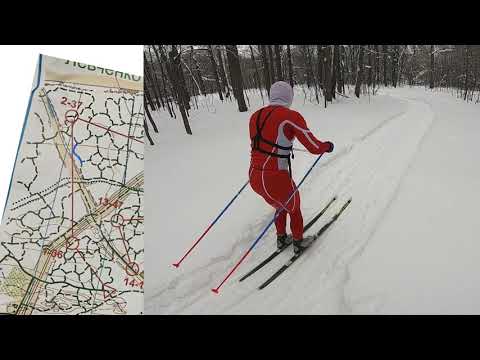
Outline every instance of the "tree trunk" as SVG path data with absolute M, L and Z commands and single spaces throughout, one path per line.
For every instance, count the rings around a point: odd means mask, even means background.
M 254 55 L 253 49 L 251 45 L 249 45 L 251 55 L 251 59 L 254 67 L 257 81 L 259 90 L 263 101 L 262 86 L 261 80 L 256 62 Z
M 259 47 L 262 59 L 263 65 L 263 72 L 265 85 L 268 95 L 269 95 L 270 88 L 272 84 L 271 81 L 269 66 L 267 56 L 266 46 L 264 45 L 259 45 Z
M 144 83 L 144 87 L 145 107 L 149 107 L 153 110 L 157 110 L 157 104 L 152 100 L 154 99 L 150 94 L 149 87 L 151 86 L 151 82 L 150 77 L 146 74 L 148 74 L 148 72 L 147 68 L 144 62 L 144 79 L 145 77 Z
M 386 87 L 388 86 L 387 77 L 387 58 L 388 46 L 386 45 L 382 45 L 383 59 L 383 70 L 384 86 Z
M 332 91 L 331 93 L 332 88 L 331 87 L 332 78 L 331 61 L 332 63 L 331 45 L 327 45 L 324 50 L 324 90 L 325 100 L 331 102 L 332 100 Z
M 397 45 L 395 45 L 393 50 L 392 59 L 392 70 L 391 68 L 392 79 L 391 79 L 393 87 L 397 88 L 396 87 L 397 83 L 397 73 L 399 58 L 399 46 Z
M 191 48 L 191 60 L 193 67 L 193 72 L 198 84 L 200 91 L 203 96 L 207 96 L 206 95 L 205 85 L 203 80 L 198 62 L 194 54 L 194 50 L 192 45 Z
M 319 85 L 321 89 L 324 89 L 324 75 L 323 77 L 324 71 L 324 61 L 323 57 L 324 57 L 323 51 L 321 45 L 317 45 L 317 69 Z
M 238 108 L 240 112 L 244 112 L 248 110 L 245 101 L 243 91 L 243 82 L 242 75 L 239 58 L 237 46 L 235 45 L 226 45 L 228 66 L 232 83 L 233 91 L 238 104 Z
M 304 73 L 304 79 L 306 80 L 306 84 L 308 88 L 310 88 L 312 84 L 312 81 L 309 69 L 308 60 L 308 56 L 307 47 L 306 45 L 302 45 L 301 50 L 303 63 Z
M 474 93 L 477 88 L 477 75 L 478 57 L 476 60 L 475 58 L 473 59 L 474 63 L 474 71 L 473 69 L 474 78 L 471 94 L 471 101 L 473 101 L 473 99 Z
M 313 70 L 312 57 L 309 44 L 306 47 L 305 45 L 307 64 L 307 79 L 309 79 L 309 83 L 311 84 L 313 83 L 315 94 L 315 98 L 316 96 L 317 103 L 319 103 L 318 88 L 318 83 L 315 75 Z
M 277 81 L 282 80 L 284 80 L 282 71 L 281 60 L 281 56 L 280 45 L 275 45 L 274 47 L 275 53 L 276 75 L 277 73 L 276 77 Z
M 146 122 L 144 118 L 144 128 L 145 134 L 146 136 L 149 141 L 150 145 L 154 145 L 154 143 L 150 135 L 147 123 Z
M 400 86 L 401 86 L 402 80 L 402 73 L 404 73 L 404 71 L 401 71 L 404 69 L 407 56 L 406 54 L 407 46 L 408 45 L 404 45 L 403 50 L 399 45 L 399 56 L 398 60 L 397 77 L 397 85 Z
M 158 80 L 155 73 L 155 69 L 153 66 L 153 58 L 149 48 L 150 59 L 150 63 L 147 62 L 146 57 L 144 52 L 144 62 L 146 65 L 146 69 L 151 70 L 148 74 L 152 82 L 153 88 L 153 96 L 155 97 L 157 105 L 161 105 L 159 103 L 159 97 L 161 101 L 161 94 Z
M 364 51 L 364 47 L 361 45 L 358 59 L 357 74 L 355 89 L 355 96 L 356 94 L 357 98 L 360 97 L 360 91 L 363 80 L 363 63 Z
M 144 75 L 145 79 L 144 86 L 145 102 L 144 106 L 146 107 L 150 107 L 153 111 L 157 110 L 157 106 L 153 101 L 153 99 L 148 89 L 149 89 L 149 86 L 148 86 L 151 82 L 148 78 L 147 74 L 147 70 L 144 63 Z M 163 104 L 163 108 L 165 107 Z
M 374 62 L 374 73 L 373 84 L 373 88 L 377 87 L 376 86 L 377 81 L 379 81 L 379 52 L 378 45 L 375 45 L 374 48 L 375 53 Z
M 336 56 L 337 60 L 335 64 L 337 80 L 337 92 L 342 93 L 343 93 L 343 81 L 344 83 L 343 76 L 343 70 L 342 61 L 343 47 L 339 46 L 340 45 L 335 45 L 334 53 L 338 54 Z
M 367 82 L 367 86 L 370 87 L 371 87 L 372 83 L 372 59 L 371 46 L 368 46 L 368 63 Z
M 430 89 L 433 89 L 434 87 L 434 45 L 431 45 L 430 48 Z
M 186 101 L 180 81 L 178 78 L 178 73 L 182 71 L 179 57 L 178 55 L 176 60 L 174 59 L 176 51 L 174 46 L 173 49 L 169 54 L 169 61 L 164 53 L 162 53 L 162 59 L 166 65 L 166 69 L 167 77 L 169 82 L 172 86 L 172 90 L 177 101 L 178 107 L 182 116 L 183 121 L 187 134 L 191 135 L 192 133 L 189 123 L 188 118 L 186 111 L 185 101 Z
M 218 45 L 217 48 L 217 55 L 219 66 L 219 70 L 222 86 L 222 92 L 226 94 L 226 98 L 229 98 L 230 96 L 229 86 L 228 83 L 225 71 L 225 69 L 223 61 L 221 49 L 220 45 Z
M 149 107 L 144 107 L 145 110 L 148 118 L 149 118 L 149 120 L 152 125 L 152 128 L 153 126 L 155 132 L 158 133 L 158 129 L 154 121 L 153 120 L 153 119 L 148 108 Z
M 213 75 L 214 73 L 215 82 L 218 94 L 221 101 L 223 101 L 224 100 L 222 92 L 222 90 L 218 73 L 217 66 L 214 56 L 212 45 L 208 45 L 208 51 L 210 59 Z
M 173 118 L 176 118 L 176 114 L 173 108 L 173 105 L 171 105 L 170 96 L 168 96 L 167 88 L 165 82 L 166 77 L 165 73 L 163 69 L 163 65 L 157 52 L 155 50 L 155 53 L 158 59 L 160 68 L 162 81 L 163 91 L 166 95 L 166 102 L 168 110 L 170 114 Z M 173 98 L 174 96 L 174 92 L 170 83 L 170 89 L 172 96 Z
M 355 84 L 356 81 L 358 56 L 358 50 L 356 46 L 354 45 L 352 45 L 351 51 L 350 64 L 351 84 Z
M 466 59 L 465 60 L 466 65 L 465 66 L 465 85 L 464 87 L 465 91 L 464 96 L 464 100 L 468 99 L 467 98 L 468 88 L 468 83 L 469 65 L 469 45 L 466 45 L 465 54 Z
M 337 83 L 337 80 L 339 76 L 339 46 L 334 44 L 333 49 L 333 60 L 332 65 L 333 63 L 332 70 L 331 86 L 331 90 L 332 98 L 335 99 L 336 98 L 335 91 Z
M 145 96 L 148 100 L 149 103 L 154 111 L 157 107 L 160 108 L 160 104 L 158 100 L 157 90 L 152 78 L 149 64 L 146 59 L 145 54 L 144 55 L 144 70 L 145 84 L 144 87 L 146 91 L 145 92 Z M 148 86 L 145 86 L 148 83 L 152 88 L 153 97 L 155 100 L 155 104 L 153 101 L 152 97 L 150 97 L 150 94 L 148 90 Z
M 289 81 L 292 88 L 294 87 L 293 72 L 292 62 L 290 45 L 287 45 L 287 51 L 288 67 Z
M 190 110 L 190 95 L 188 91 L 185 78 L 181 64 L 181 60 L 180 55 L 177 50 L 176 46 L 172 46 L 172 50 L 169 53 L 170 63 L 173 67 L 174 75 L 177 82 L 179 91 L 178 92 L 182 99 L 182 102 L 186 110 Z
M 273 53 L 271 45 L 268 45 L 268 52 L 269 64 L 270 78 L 271 84 L 275 83 L 276 79 L 275 80 L 274 62 Z

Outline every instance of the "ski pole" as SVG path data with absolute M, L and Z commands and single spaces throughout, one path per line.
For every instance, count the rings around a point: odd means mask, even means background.
M 179 267 L 179 266 L 183 261 L 197 245 L 209 231 L 213 226 L 222 216 L 235 200 L 248 184 L 249 180 L 241 187 L 241 188 L 220 213 L 213 221 L 205 230 L 203 233 L 196 241 L 193 245 L 183 256 L 177 263 L 171 264 L 177 268 Z
M 252 250 L 257 244 L 274 222 L 280 213 L 277 209 L 273 218 L 262 231 L 258 236 L 250 247 L 244 254 L 223 280 L 217 287 L 211 290 L 213 292 L 218 294 L 220 288 L 235 271 Z M 306 178 L 310 173 L 321 158 L 323 154 L 320 154 L 317 158 L 313 164 L 306 173 L 300 182 L 296 187 L 284 205 L 285 208 L 288 204 L 300 187 Z

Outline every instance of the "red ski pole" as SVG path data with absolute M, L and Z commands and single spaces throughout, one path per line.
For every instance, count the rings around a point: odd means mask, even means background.
M 171 264 L 177 268 L 178 268 L 183 261 L 199 243 L 209 231 L 213 226 L 222 216 L 235 200 L 248 184 L 249 180 L 241 187 L 241 188 L 220 213 L 213 221 L 205 230 L 203 233 L 183 256 L 178 262 Z

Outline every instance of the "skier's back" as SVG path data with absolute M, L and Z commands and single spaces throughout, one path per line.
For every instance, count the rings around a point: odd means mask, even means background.
M 303 219 L 300 207 L 300 195 L 297 191 L 287 205 L 286 203 L 296 187 L 295 183 L 291 177 L 290 156 L 293 141 L 296 137 L 311 154 L 320 154 L 333 151 L 333 144 L 329 142 L 323 142 L 317 139 L 308 128 L 305 120 L 298 112 L 289 109 L 293 99 L 293 90 L 287 82 L 279 81 L 272 85 L 270 91 L 270 104 L 254 113 L 250 118 L 249 129 L 252 142 L 251 161 L 249 172 L 250 184 L 253 190 L 260 195 L 272 206 L 281 212 L 275 222 L 277 233 L 277 245 L 280 249 L 290 242 L 286 234 L 286 220 L 287 212 L 290 216 L 290 223 L 295 253 L 299 252 L 306 246 L 303 236 Z

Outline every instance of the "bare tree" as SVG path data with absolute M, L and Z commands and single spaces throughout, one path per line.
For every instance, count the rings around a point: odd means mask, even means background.
M 170 63 L 174 72 L 175 77 L 178 82 L 178 90 L 179 94 L 182 98 L 183 105 L 186 111 L 190 110 L 190 95 L 188 91 L 185 78 L 181 64 L 181 57 L 175 45 L 172 45 L 172 48 L 168 55 L 169 55 Z
M 273 51 L 271 45 L 268 45 L 267 47 L 268 51 L 269 65 L 270 76 L 270 80 L 272 84 L 275 83 L 276 79 L 275 78 L 274 64 Z
M 331 90 L 332 98 L 335 99 L 336 97 L 335 92 L 339 75 L 339 60 L 340 62 L 339 55 L 339 46 L 337 45 L 333 45 L 333 58 L 332 65 L 333 63 L 332 69 Z
M 344 83 L 343 64 L 342 66 L 343 60 L 343 46 L 335 45 L 334 53 L 337 53 L 337 60 L 335 65 L 337 77 L 337 92 L 343 94 L 344 92 Z
M 287 55 L 288 67 L 289 81 L 292 88 L 294 87 L 293 74 L 292 60 L 291 53 L 290 45 L 287 45 Z
M 397 45 L 396 44 L 393 48 L 392 57 L 391 74 L 392 72 L 391 79 L 393 87 L 396 87 L 397 85 L 397 73 L 399 57 L 399 46 Z
M 224 64 L 222 56 L 221 46 L 217 46 L 217 57 L 219 65 L 219 72 L 222 84 L 222 92 L 226 94 L 226 98 L 229 98 L 230 96 L 229 86 L 228 83 L 225 71 Z
M 212 47 L 212 45 L 208 45 L 208 51 L 210 59 L 211 65 L 211 69 L 213 73 L 217 90 L 220 100 L 222 101 L 224 100 L 222 92 L 222 89 L 217 69 L 217 65 L 215 59 Z
M 261 88 L 262 88 L 261 81 L 261 80 L 255 58 L 252 46 L 250 44 L 249 46 L 251 57 L 251 58 L 255 71 L 255 73 L 258 85 L 258 88 L 260 92 L 263 101 L 263 96 Z
M 191 48 L 191 62 L 193 66 L 193 71 L 192 78 L 195 77 L 200 91 L 202 95 L 206 95 L 205 85 L 202 76 L 198 62 L 194 54 L 194 50 L 192 45 Z
M 368 62 L 367 81 L 367 86 L 370 87 L 371 87 L 372 83 L 372 53 L 370 45 L 369 44 L 367 48 L 368 52 L 368 58 L 367 56 Z
M 154 143 L 150 135 L 148 125 L 145 120 L 144 118 L 144 128 L 145 134 L 147 138 L 149 141 L 150 145 L 154 145 Z
M 364 46 L 360 45 L 358 60 L 357 73 L 357 75 L 355 87 L 355 95 L 358 97 L 356 98 L 360 97 L 360 91 L 363 80 L 363 64 L 364 50 Z
M 331 67 L 332 59 L 332 53 L 331 55 L 332 46 L 330 45 L 326 45 L 323 52 L 324 54 L 324 91 L 325 101 L 332 101 L 332 85 L 331 87 L 332 79 L 332 65 Z
M 430 89 L 433 89 L 434 87 L 434 67 L 435 63 L 434 58 L 434 45 L 431 45 L 430 50 Z
M 176 99 L 177 99 L 177 104 L 180 111 L 187 134 L 192 135 L 192 133 L 187 114 L 186 110 L 186 104 L 188 104 L 189 100 L 187 101 L 185 94 L 186 89 L 181 88 L 185 85 L 184 77 L 182 81 L 180 74 L 184 75 L 181 68 L 180 55 L 177 51 L 175 46 L 172 46 L 172 49 L 169 53 L 168 59 L 161 47 L 160 48 L 162 61 L 166 64 L 166 71 L 169 82 L 172 84 L 172 90 Z
M 230 73 L 230 77 L 232 81 L 232 86 L 234 94 L 238 104 L 238 108 L 240 112 L 244 112 L 248 110 L 246 105 L 244 96 L 243 91 L 243 82 L 241 68 L 240 66 L 238 50 L 236 45 L 226 45 L 226 49 L 228 65 Z
M 274 48 L 275 52 L 275 56 L 276 74 L 276 80 L 283 80 L 282 70 L 281 61 L 281 56 L 280 45 L 275 45 Z
M 386 45 L 382 45 L 383 59 L 383 74 L 384 86 L 386 87 L 388 86 L 387 79 L 387 64 L 388 50 L 388 46 Z
M 374 45 L 375 56 L 374 57 L 374 73 L 373 84 L 373 88 L 377 87 L 376 86 L 376 82 L 379 81 L 379 52 L 378 45 Z
M 272 83 L 271 84 L 271 79 L 268 61 L 267 59 L 266 46 L 264 45 L 259 45 L 261 55 L 263 64 L 263 72 L 265 85 L 268 95 L 269 95 L 270 88 Z
M 466 45 L 465 50 L 465 84 L 464 88 L 465 88 L 464 96 L 464 100 L 467 100 L 468 87 L 469 71 L 469 45 Z
M 153 71 L 152 71 L 150 63 L 148 62 L 144 52 L 144 74 L 146 79 L 148 79 L 150 84 L 152 84 L 153 91 L 156 104 L 158 108 L 164 105 L 162 99 L 158 85 L 158 82 L 154 79 L 152 75 Z M 145 86 L 146 90 L 147 98 L 150 98 L 148 89 Z M 154 108 L 155 104 L 155 103 L 151 99 L 150 103 Z M 160 103 L 159 101 L 160 98 Z
M 317 103 L 319 103 L 318 88 L 317 80 L 313 70 L 312 58 L 310 46 L 308 45 L 304 48 L 306 49 L 307 69 L 307 77 L 313 85 L 314 87 L 315 95 Z
M 319 85 L 321 89 L 324 89 L 324 75 L 323 77 L 324 71 L 324 59 L 323 50 L 321 45 L 317 45 L 317 70 Z

